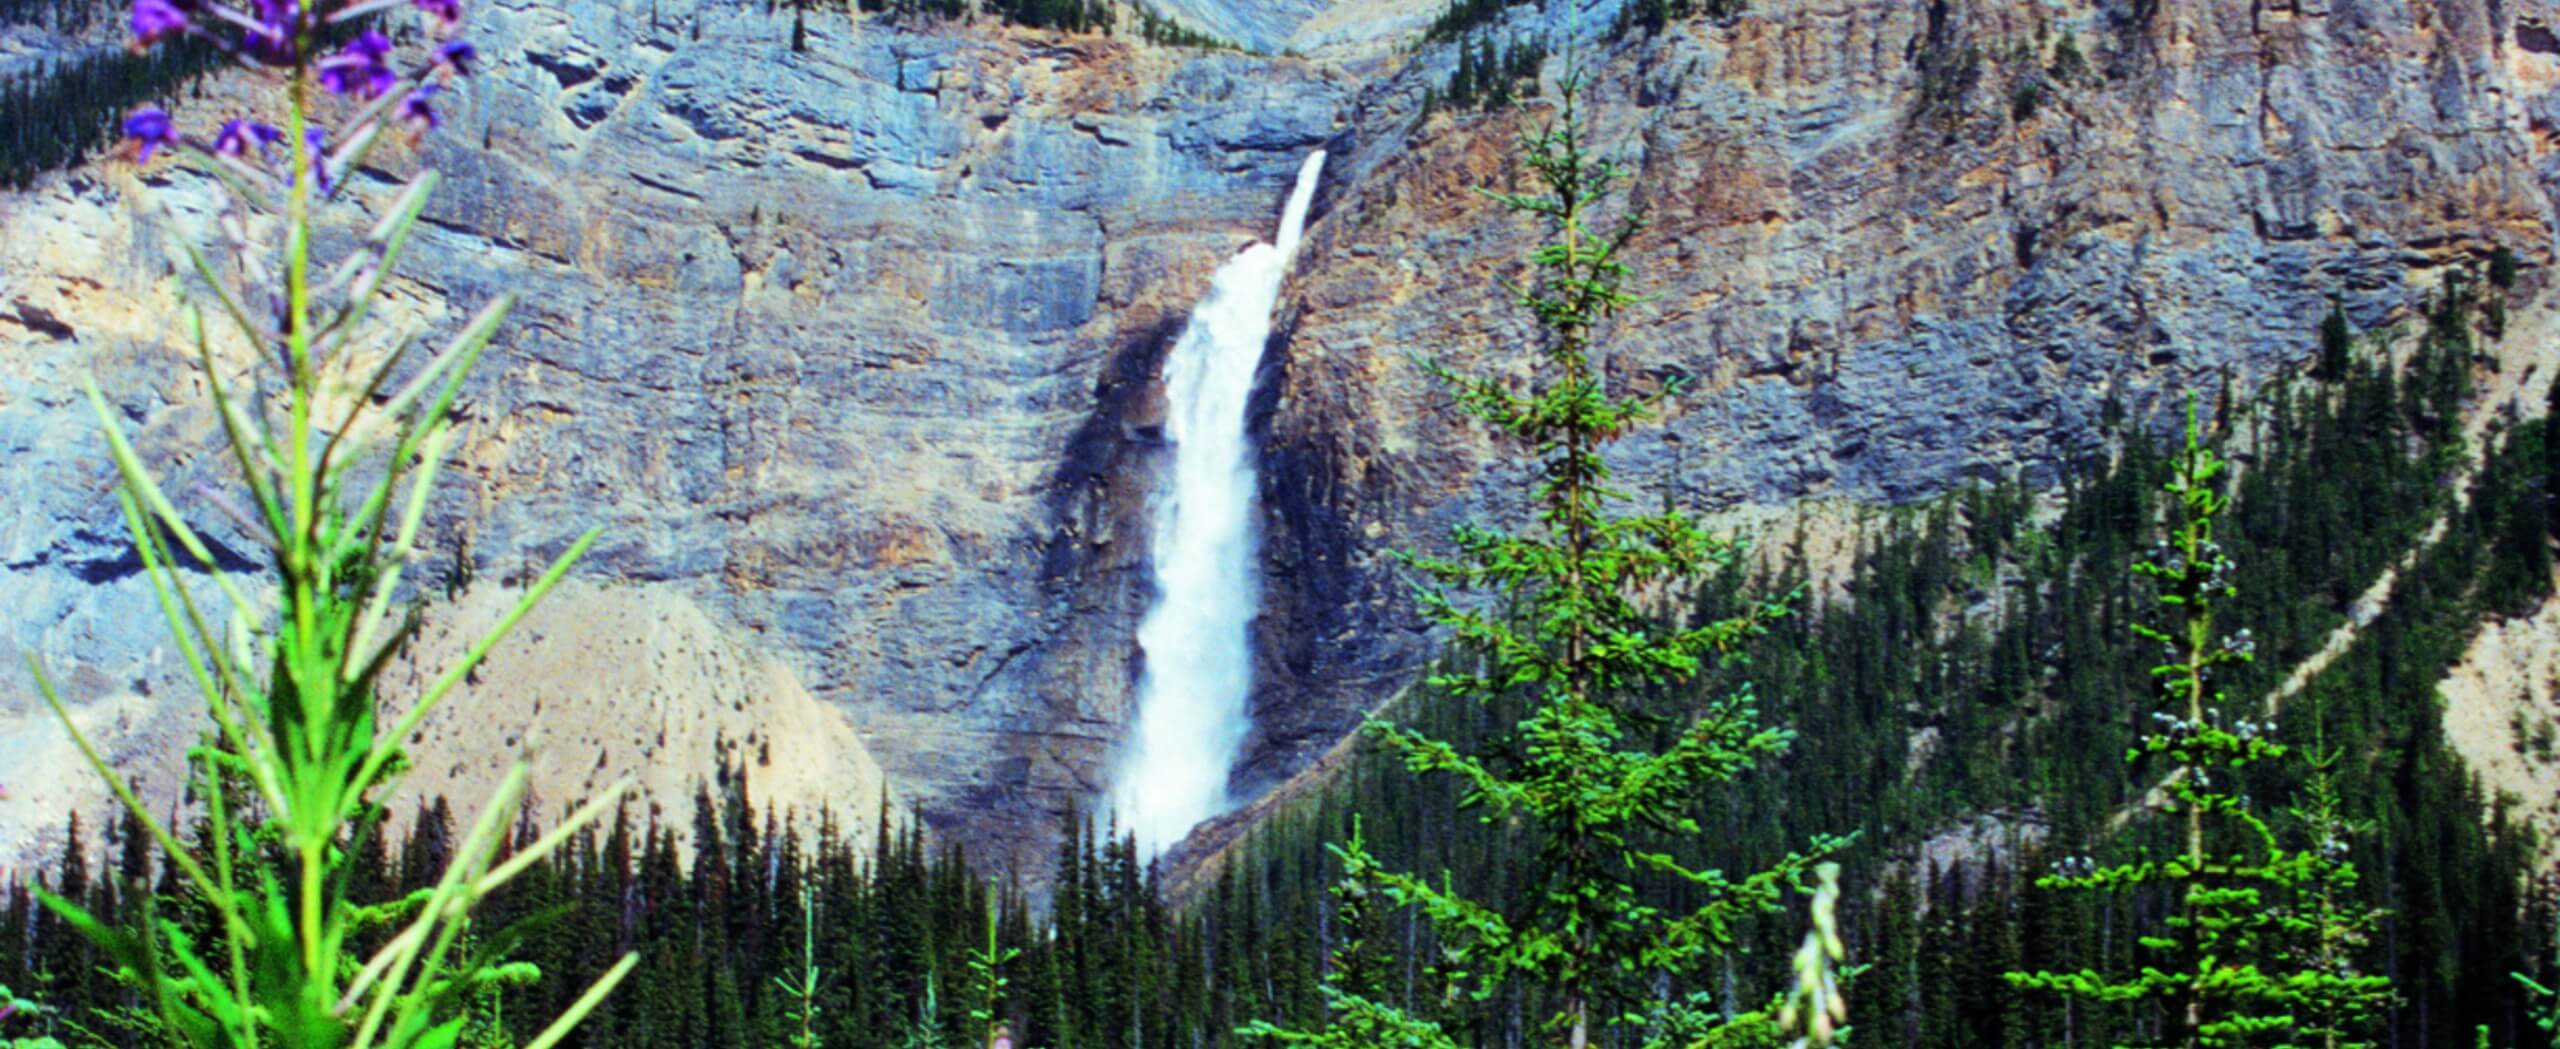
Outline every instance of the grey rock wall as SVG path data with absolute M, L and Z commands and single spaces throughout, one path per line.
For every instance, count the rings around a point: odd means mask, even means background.
M 1433 6 L 1366 0 L 1169 0 L 1166 10 L 1210 32 L 1311 58 L 1179 51 L 986 27 L 906 29 L 813 16 L 806 53 L 791 52 L 789 12 L 661 0 L 488 1 L 475 16 L 493 69 L 449 134 L 357 186 L 372 201 L 421 161 L 447 174 L 388 315 L 444 329 L 504 290 L 523 301 L 469 394 L 473 421 L 435 524 L 443 545 L 503 586 L 599 521 L 609 532 L 582 573 L 666 594 L 848 716 L 890 784 L 992 866 L 1044 856 L 1048 816 L 1101 788 L 1129 702 L 1160 426 L 1160 360 L 1217 263 L 1268 229 L 1306 151 L 1335 150 L 1256 404 L 1268 540 L 1257 739 L 1238 782 L 1250 792 L 1289 776 L 1407 678 L 1427 647 L 1383 550 L 1430 546 L 1458 519 L 1504 512 L 1520 473 L 1451 413 L 1408 356 L 1516 372 L 1528 332 L 1500 289 L 1533 237 L 1471 189 L 1501 183 L 1537 103 L 1500 114 L 1421 116 L 1420 98 L 1452 68 L 1448 47 L 1398 53 Z M 2421 289 L 2501 243 L 2521 254 L 2539 294 L 2560 198 L 2560 54 L 2548 15 L 2507 0 L 2226 0 L 2164 5 L 2146 22 L 2083 0 L 1762 0 L 1741 17 L 1605 45 L 1615 0 L 1514 7 L 1503 32 L 1587 41 L 1594 131 L 1641 175 L 1630 194 L 1654 222 L 1634 260 L 1649 301 L 1620 323 L 1606 365 L 1623 389 L 1689 381 L 1664 430 L 1626 443 L 1622 475 L 1711 509 L 1824 496 L 1899 502 L 2012 471 L 2044 484 L 2100 449 L 2096 421 L 2111 398 L 2140 419 L 2228 372 L 2243 385 L 2299 364 L 2331 294 L 2369 327 L 2404 317 Z M 147 598 L 120 551 L 105 462 L 67 383 L 92 371 L 176 476 L 219 482 L 210 424 L 171 337 L 178 280 L 164 236 L 203 223 L 204 185 L 107 162 L 0 199 L 0 480 L 20 496 L 0 519 L 0 603 L 25 610 L 5 630 L 61 667 L 84 716 L 134 766 L 160 769 L 191 728 Z M 0 768 L 53 768 L 65 759 L 26 689 L 0 688 Z M 2069 33 L 2090 64 L 2023 114 L 2013 95 Z M 60 816 L 52 801 L 7 809 L 0 854 Z M 257 90 L 231 79 L 181 115 L 211 123 Z
M 502 291 L 521 301 L 468 393 L 472 421 L 435 522 L 447 552 L 466 546 L 481 579 L 519 580 L 594 522 L 608 527 L 581 574 L 672 588 L 850 716 L 892 782 L 940 828 L 1002 857 L 1049 832 L 1042 814 L 1097 788 L 1129 699 L 1152 441 L 1142 431 L 1157 361 L 1218 262 L 1270 226 L 1304 154 L 1332 135 L 1351 82 L 1305 62 L 993 30 L 911 32 L 813 17 L 805 54 L 789 50 L 790 18 L 740 6 L 492 0 L 473 15 L 491 69 L 447 134 L 357 189 L 371 199 L 422 162 L 447 178 L 414 242 L 392 313 L 447 327 Z M 0 430 L 21 499 L 0 526 L 0 603 L 26 610 L 8 628 L 65 669 L 84 708 L 158 711 L 107 733 L 129 761 L 160 770 L 192 724 L 145 592 L 124 557 L 99 442 L 65 384 L 95 369 L 172 471 L 218 479 L 205 415 L 174 344 L 168 257 L 149 197 L 199 215 L 209 197 L 193 180 L 106 164 L 0 200 L 9 243 L 0 257 Z M 25 688 L 7 687 L 4 740 L 42 746 L 54 737 Z M 258 90 L 233 80 L 180 116 L 209 122 Z M 28 804 L 8 829 L 23 837 L 61 817 Z
M 1809 496 L 1896 503 L 2011 474 L 2047 486 L 2103 450 L 2099 424 L 2111 399 L 2133 420 L 2163 422 L 2186 393 L 2241 389 L 2305 364 L 2332 295 L 2367 329 L 2406 321 L 2426 289 L 2504 245 L 2526 262 L 2525 296 L 2544 294 L 2560 203 L 2560 57 L 2547 43 L 2548 12 L 2498 0 L 2165 3 L 1758 0 L 1739 16 L 1606 43 L 1614 2 L 1566 0 L 1516 8 L 1485 37 L 1582 41 L 1595 75 L 1586 110 L 1593 136 L 1636 176 L 1624 196 L 1651 224 L 1634 248 L 1635 290 L 1654 297 L 1625 314 L 1606 344 L 1605 370 L 1620 391 L 1687 383 L 1662 426 L 1618 447 L 1620 479 L 1704 510 L 1776 506 Z M 1523 477 L 1406 357 L 1436 355 L 1465 370 L 1523 375 L 1530 336 L 1499 282 L 1519 276 L 1534 233 L 1469 187 L 1504 184 L 1519 134 L 1550 112 L 1538 102 L 1502 114 L 1422 117 L 1420 101 L 1455 64 L 1444 46 L 1363 90 L 1293 294 L 1267 424 L 1274 580 L 1255 784 L 1274 783 L 1332 745 L 1363 709 L 1386 696 L 1426 649 L 1384 549 L 1438 549 L 1449 525 L 1472 516 L 1512 523 Z M 2068 35 L 2087 61 L 2076 76 L 2051 71 Z M 2032 110 L 2014 92 L 2043 85 Z

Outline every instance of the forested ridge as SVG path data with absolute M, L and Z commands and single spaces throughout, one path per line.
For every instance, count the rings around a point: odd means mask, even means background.
M 2086 467 L 2051 514 L 2016 484 L 1994 485 L 1888 514 L 1866 530 L 1845 600 L 1818 603 L 1772 625 L 1742 668 L 1771 719 L 1798 731 L 1790 754 L 1696 817 L 1709 833 L 1662 844 L 1719 870 L 1756 870 L 1820 832 L 1863 831 L 1846 854 L 1852 957 L 1871 966 L 1853 985 L 1861 1043 L 1936 1047 L 2139 1044 L 2138 1018 L 2125 1010 L 2068 1006 L 2011 988 L 2006 972 L 2135 965 L 2136 929 L 2170 910 L 2160 896 L 2097 904 L 2029 884 L 2066 855 L 2113 862 L 2158 849 L 2172 828 L 2141 808 L 2151 786 L 2121 759 L 2147 728 L 2155 647 L 2130 635 L 2149 590 L 2123 568 L 2159 539 L 2159 491 L 2169 460 L 2151 432 L 2119 418 L 2116 455 Z M 2360 965 L 2391 980 L 2400 997 L 2374 1033 L 2384 1046 L 2471 1045 L 2483 1024 L 2493 1045 L 2535 1045 L 2534 1004 L 2508 973 L 2548 971 L 2557 877 L 2536 863 L 2533 834 L 2479 787 L 2443 738 L 2435 689 L 2485 616 L 2524 613 L 2549 595 L 2551 415 L 2493 426 L 2477 470 L 2463 471 L 2462 412 L 2483 355 L 2474 332 L 2500 312 L 2459 277 L 2433 298 L 2415 338 L 2354 339 L 2333 379 L 2285 379 L 2219 412 L 2255 423 L 2222 541 L 2239 568 L 2225 619 L 2256 634 L 2259 658 L 2231 669 L 2230 694 L 2263 697 L 2343 621 L 2341 610 L 2413 550 L 2382 613 L 2272 718 L 2289 746 L 2342 750 L 2337 776 L 2352 816 L 2375 824 L 2352 843 L 2363 901 L 2388 911 Z M 1458 790 L 1370 755 L 1243 852 L 1249 879 L 1302 897 L 1293 912 L 1321 911 L 1311 840 L 1341 838 L 1357 812 L 1372 850 L 1501 896 L 1528 843 L 1451 818 Z M 1733 962 L 1732 1006 L 1779 978 L 1796 918 L 1773 914 L 1751 939 L 1760 949 Z M 1520 711 L 1428 705 L 1403 714 L 1443 736 L 1499 741 Z M 1781 554 L 1782 569 L 1755 578 L 1736 571 L 1702 598 L 1702 615 L 1806 580 L 1801 554 Z M 1515 1045 L 1535 1004 L 1449 1014 L 1473 1022 L 1476 1044 Z M 2298 798 L 2306 765 L 2282 761 L 2252 769 L 2242 796 Z M 1968 830 L 1987 845 L 1942 870 L 1916 850 L 1923 840 Z M 1396 950 L 1419 1003 L 1432 1002 L 1430 934 Z M 2279 802 L 2264 813 L 2282 834 L 2305 834 Z M 2417 344 L 2404 359 L 2384 352 L 2394 342 Z
M 202 40 L 186 40 L 142 55 L 104 46 L 31 62 L 13 72 L 0 72 L 0 190 L 24 190 L 38 174 L 82 161 L 116 140 L 118 122 L 137 104 L 165 98 L 228 60 L 221 50 Z M 125 5 L 103 0 L 0 0 L 0 25 L 32 25 L 69 39 L 83 39 L 99 26 L 117 21 Z

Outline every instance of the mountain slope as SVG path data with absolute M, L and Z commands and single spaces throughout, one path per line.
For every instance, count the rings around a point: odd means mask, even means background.
M 1428 352 L 1477 369 L 1517 366 L 1522 326 L 1504 299 L 1529 234 L 1470 190 L 1503 179 L 1517 132 L 1545 108 L 1424 113 L 1457 64 L 1452 44 L 1409 47 L 1429 9 L 1366 2 L 1166 3 L 1187 24 L 1315 58 L 1170 50 L 1099 37 L 810 17 L 808 51 L 791 51 L 789 13 L 618 0 L 481 6 L 491 71 L 458 135 L 359 181 L 364 202 L 422 161 L 449 175 L 387 315 L 437 329 L 506 289 L 524 298 L 477 384 L 439 540 L 501 586 L 594 521 L 609 529 L 584 577 L 640 585 L 697 608 L 718 643 L 773 663 L 846 718 L 893 788 L 988 864 L 1040 862 L 1054 814 L 1103 786 L 1134 680 L 1148 502 L 1161 453 L 1157 369 L 1212 268 L 1269 222 L 1306 152 L 1335 152 L 1257 404 L 1267 527 L 1257 735 L 1238 783 L 1250 793 L 1300 770 L 1410 674 L 1426 645 L 1382 550 L 1430 545 L 1451 522 L 1500 506 L 1517 472 L 1461 427 L 1407 356 Z M 2296 368 L 2331 294 L 2366 328 L 2407 318 L 2423 289 L 2502 244 L 2524 260 L 2526 297 L 2544 296 L 2560 194 L 2560 64 L 2546 14 L 2498 0 L 2211 0 L 2128 19 L 2124 4 L 1763 0 L 1738 17 L 1612 37 L 1617 0 L 1509 7 L 1476 41 L 1578 38 L 1595 77 L 1590 115 L 1639 176 L 1631 195 L 1655 222 L 1634 259 L 1651 300 L 1624 318 L 1607 369 L 1621 389 L 1691 380 L 1664 433 L 1630 445 L 1621 469 L 1710 508 L 1769 513 L 1804 497 L 1896 504 L 2011 473 L 2049 486 L 2097 453 L 2107 403 L 2153 419 L 2174 393 Z M 202 225 L 209 188 L 192 177 L 102 162 L 0 197 L 0 430 L 19 503 L 0 530 L 0 599 L 24 610 L 10 639 L 47 656 L 128 760 L 169 755 L 190 723 L 153 615 L 118 547 L 104 461 L 67 384 L 93 370 L 185 488 L 222 476 L 168 319 L 177 291 L 164 236 Z M 31 755 L 53 732 L 23 689 L 0 690 L 0 747 Z M 180 115 L 209 121 L 245 103 L 254 87 L 221 77 Z M 12 834 L 59 821 L 53 804 L 8 812 Z
M 1594 71 L 1592 128 L 1623 155 L 1651 227 L 1630 258 L 1649 301 L 1630 310 L 1612 337 L 1607 372 L 1621 390 L 1688 380 L 1661 433 L 1630 441 L 1618 469 L 1713 510 L 1826 496 L 1893 504 L 2012 474 L 2041 489 L 2093 458 L 2108 403 L 2155 422 L 2186 392 L 2248 387 L 2305 361 L 2332 295 L 2365 330 L 2407 322 L 2426 287 L 2504 246 L 2524 259 L 2528 300 L 2545 295 L 2560 196 L 2560 56 L 2540 47 L 2542 16 L 2494 1 L 2173 4 L 2131 23 L 2116 5 L 1764 0 L 1731 21 L 1692 20 L 1606 45 L 1613 5 L 1516 7 L 1478 39 L 1584 36 Z M 1516 135 L 1541 104 L 1486 116 L 1420 113 L 1455 61 L 1445 46 L 1361 94 L 1328 217 L 1313 231 L 1271 412 L 1274 607 L 1262 783 L 1331 745 L 1361 706 L 1398 682 L 1420 648 L 1384 549 L 1422 546 L 1520 486 L 1406 356 L 1432 354 L 1479 372 L 1520 366 L 1524 326 L 1499 283 L 1516 273 L 1530 233 L 1471 188 L 1502 183 Z M 2079 71 L 2054 72 L 2067 49 L 2082 54 Z M 2044 85 L 2031 111 L 2014 91 Z

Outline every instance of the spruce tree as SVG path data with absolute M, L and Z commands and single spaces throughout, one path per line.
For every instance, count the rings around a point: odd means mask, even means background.
M 1631 302 L 1624 253 L 1641 226 L 1632 218 L 1595 230 L 1596 212 L 1623 172 L 1593 151 L 1574 112 L 1580 75 L 1567 72 L 1556 118 L 1524 137 L 1523 162 L 1536 193 L 1487 193 L 1508 208 L 1543 220 L 1553 237 L 1530 257 L 1538 275 L 1517 296 L 1541 328 L 1539 376 L 1525 384 L 1462 375 L 1435 361 L 1425 367 L 1454 392 L 1457 406 L 1534 459 L 1534 524 L 1518 533 L 1480 524 L 1456 529 L 1452 556 L 1401 556 L 1430 582 L 1419 595 L 1425 617 L 1448 632 L 1463 656 L 1427 679 L 1432 691 L 1464 704 L 1526 698 L 1513 747 L 1471 751 L 1413 727 L 1377 720 L 1368 730 L 1417 772 L 1451 775 L 1464 785 L 1463 802 L 1489 825 L 1530 827 L 1538 849 L 1516 908 L 1461 894 L 1442 878 L 1386 869 L 1356 838 L 1334 848 L 1348 875 L 1373 886 L 1388 906 L 1417 906 L 1442 941 L 1448 971 L 1481 1002 L 1514 983 L 1533 992 L 1545 1034 L 1574 1049 L 1616 1026 L 1650 1044 L 1693 1044 L 1725 1029 L 1775 1030 L 1767 1010 L 1736 1017 L 1693 1004 L 1679 992 L 1705 987 L 1705 965 L 1735 950 L 1741 924 L 1772 908 L 1813 862 L 1802 854 L 1741 877 L 1689 867 L 1672 850 L 1703 832 L 1689 813 L 1704 794 L 1785 749 L 1792 734 L 1760 724 L 1750 689 L 1708 695 L 1698 679 L 1709 667 L 1738 660 L 1741 644 L 1787 610 L 1789 599 L 1744 601 L 1739 615 L 1677 622 L 1652 599 L 1694 591 L 1742 550 L 1675 508 L 1642 515 L 1615 512 L 1636 497 L 1614 487 L 1603 452 L 1673 393 L 1613 395 L 1593 358 L 1604 324 Z M 1322 1046 L 1455 1045 L 1449 1033 L 1335 980 L 1322 988 L 1331 1023 L 1312 1032 L 1255 1023 L 1247 1033 Z M 1691 907 L 1658 907 L 1649 891 L 1676 885 Z
M 2008 973 L 2010 984 L 2089 1002 L 2130 1004 L 2154 1010 L 2132 1035 L 2132 1044 L 2189 1048 L 2233 1046 L 2352 1043 L 2345 1027 L 2369 1010 L 2379 990 L 2346 963 L 2361 916 L 2343 899 L 2355 876 L 2340 850 L 2286 851 L 2242 788 L 2244 769 L 2286 755 L 2269 725 L 2248 720 L 2249 707 L 2230 701 L 2217 680 L 2254 658 L 2250 630 L 2218 634 L 2217 609 L 2240 592 L 2230 577 L 2236 567 L 2215 537 L 2216 523 L 2230 504 L 2216 484 L 2226 464 L 2208 445 L 2191 402 L 2181 449 L 2163 486 L 2172 497 L 2171 534 L 2132 570 L 2154 582 L 2161 624 L 2130 623 L 2137 637 L 2163 646 L 2162 661 L 2149 672 L 2160 693 L 2151 728 L 2125 755 L 2128 762 L 2162 776 L 2154 795 L 2177 843 L 2172 855 L 2100 866 L 2086 856 L 2062 861 L 2036 884 L 2043 888 L 2129 894 L 2150 891 L 2167 895 L 2170 913 L 2137 938 L 2146 960 L 2130 975 L 2110 976 L 2093 969 Z M 2331 834 L 2342 830 L 2334 798 L 2325 808 L 2316 789 L 2312 808 Z M 2313 945 L 2309 958 L 2287 944 L 2307 938 Z M 2328 1017 L 2305 1023 L 2306 1006 L 2324 1009 Z M 2292 902 L 2314 900 L 2308 916 Z
M 2389 979 L 2361 971 L 2357 957 L 2370 944 L 2385 915 L 2383 911 L 2362 904 L 2357 895 L 2359 870 L 2348 858 L 2354 838 L 2374 829 L 2372 821 L 2349 819 L 2333 770 L 2339 756 L 2315 741 L 2306 801 L 2295 814 L 2314 842 L 2304 857 L 2303 872 L 2308 878 L 2299 903 L 2279 913 L 2296 945 L 2289 958 L 2302 967 L 2288 977 L 2301 1022 L 2294 1041 L 2321 1049 L 2373 1049 L 2369 1031 L 2376 1015 L 2393 1001 Z

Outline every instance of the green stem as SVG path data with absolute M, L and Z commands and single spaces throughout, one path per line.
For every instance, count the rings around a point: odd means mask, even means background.
M 308 73 L 298 66 L 288 84 L 288 153 L 294 158 L 295 178 L 287 193 L 286 332 L 291 380 L 288 462 L 290 533 L 280 538 L 283 568 L 290 583 L 285 597 L 293 625 L 285 658 L 286 686 L 295 690 L 303 722 L 302 753 L 286 755 L 296 788 L 289 793 L 300 811 L 288 815 L 300 864 L 298 929 L 305 979 L 322 981 L 325 866 L 329 841 L 337 821 L 332 806 L 317 804 L 319 783 L 303 778 L 325 776 L 333 674 L 319 673 L 319 566 L 313 563 L 313 538 L 319 511 L 311 458 L 311 418 L 317 393 L 315 372 L 309 359 L 310 196 L 316 179 L 315 158 L 306 144 Z
M 235 884 L 228 826 L 228 798 L 222 789 L 220 768 L 212 767 L 206 774 L 208 800 L 207 807 L 214 849 L 217 883 L 225 901 L 234 899 Z M 242 1006 L 238 1016 L 241 1044 L 246 1049 L 255 1049 L 259 1045 L 254 1014 L 248 1006 L 251 1000 L 244 938 L 237 929 L 226 929 L 225 937 L 234 997 Z

